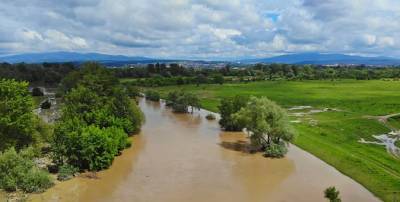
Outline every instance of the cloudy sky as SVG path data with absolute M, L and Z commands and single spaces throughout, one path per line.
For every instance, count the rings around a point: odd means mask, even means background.
M 165 58 L 194 58 L 201 59 L 263 57 L 288 53 L 309 52 L 338 53 L 400 57 L 400 0 L 395 0 L 0 0 L 0 55 L 33 52 L 67 51 L 86 52 L 95 52 Z

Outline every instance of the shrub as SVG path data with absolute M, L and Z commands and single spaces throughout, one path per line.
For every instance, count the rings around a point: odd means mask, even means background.
M 63 181 L 71 179 L 75 173 L 76 173 L 80 170 L 79 169 L 73 166 L 68 164 L 63 164 L 65 165 L 60 166 L 58 170 L 58 174 L 57 179 L 61 181 Z
M 329 199 L 330 202 L 341 202 L 341 200 L 339 196 L 340 192 L 334 187 L 331 187 L 327 188 L 324 192 L 324 194 L 325 198 Z
M 285 156 L 288 151 L 287 147 L 286 147 L 285 143 L 281 142 L 277 144 L 272 142 L 266 147 L 264 155 L 267 157 L 277 158 L 281 158 Z
M 137 97 L 141 96 L 140 95 L 140 89 L 135 86 L 131 85 L 128 85 L 126 88 L 126 92 L 128 96 L 132 98 Z
M 56 163 L 61 164 L 65 162 L 73 166 L 81 169 L 100 170 L 110 166 L 114 158 L 122 149 L 126 148 L 128 144 L 127 135 L 121 128 L 112 127 L 101 129 L 98 127 L 93 125 L 87 126 L 73 126 L 74 122 L 72 121 L 65 125 L 60 125 L 56 128 L 55 135 L 55 140 L 52 146 L 56 154 L 55 159 Z M 71 127 L 76 128 L 70 132 L 64 132 L 67 131 L 71 131 Z
M 48 173 L 48 172 L 41 170 L 35 167 L 27 172 L 21 183 L 20 187 L 21 189 L 27 192 L 40 192 L 44 191 L 48 188 L 50 188 L 53 184 L 52 180 Z
M 216 119 L 215 115 L 210 113 L 211 114 L 207 114 L 206 117 L 207 120 L 215 120 Z
M 32 96 L 44 96 L 44 94 L 41 88 L 37 87 L 36 87 L 32 89 Z
M 48 173 L 36 167 L 33 161 L 34 154 L 32 149 L 23 150 L 17 153 L 13 147 L 0 154 L 0 187 L 7 191 L 14 191 L 18 189 L 21 189 L 26 192 L 36 192 L 43 191 L 53 185 L 51 178 Z
M 146 91 L 145 95 L 146 99 L 148 99 L 152 101 L 159 101 L 160 99 L 160 94 L 158 92 L 150 90 L 149 90 L 147 91 Z
M 40 104 L 40 108 L 45 109 L 50 109 L 51 105 L 51 103 L 47 98 L 45 101 Z

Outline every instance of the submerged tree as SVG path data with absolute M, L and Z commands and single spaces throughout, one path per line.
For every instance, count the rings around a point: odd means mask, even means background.
M 218 107 L 219 111 L 221 115 L 221 119 L 220 119 L 219 123 L 222 128 L 227 131 L 238 131 L 242 130 L 243 126 L 236 122 L 233 118 L 233 114 L 239 111 L 242 107 L 246 106 L 246 105 L 248 101 L 248 97 L 238 95 L 238 96 L 227 98 L 222 99 L 220 104 Z
M 238 111 L 233 117 L 237 124 L 244 126 L 249 132 L 252 147 L 256 150 L 264 150 L 266 156 L 275 157 L 283 157 L 287 151 L 286 147 L 288 143 L 293 140 L 294 134 L 289 122 L 286 111 L 279 106 L 274 102 L 264 97 L 261 98 L 251 97 L 247 105 Z
M 182 91 L 173 91 L 168 94 L 167 99 L 167 105 L 172 107 L 175 112 L 186 113 L 188 112 L 190 106 L 191 112 L 192 114 L 195 108 L 199 109 L 200 107 L 200 101 L 198 97 L 196 95 Z
M 330 202 L 341 202 L 341 200 L 339 196 L 340 192 L 334 187 L 331 187 L 327 188 L 324 192 L 324 194 L 325 198 L 329 199 Z

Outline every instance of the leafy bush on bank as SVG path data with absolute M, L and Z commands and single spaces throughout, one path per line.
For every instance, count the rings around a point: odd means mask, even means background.
M 0 188 L 1 188 L 7 191 L 16 191 L 18 188 L 26 192 L 40 192 L 54 185 L 50 176 L 47 172 L 36 167 L 33 161 L 34 154 L 31 148 L 26 149 L 19 152 L 16 152 L 15 148 L 11 148 L 0 154 Z

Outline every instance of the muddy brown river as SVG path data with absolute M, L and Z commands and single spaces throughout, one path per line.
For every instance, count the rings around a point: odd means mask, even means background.
M 342 201 L 358 202 L 380 201 L 367 190 L 359 184 L 310 154 L 292 145 L 286 158 L 280 159 L 271 159 L 265 158 L 260 154 L 249 154 L 244 150 L 247 140 L 244 134 L 223 132 L 219 129 L 217 121 L 208 121 L 204 117 L 207 113 L 203 111 L 192 114 L 174 114 L 162 104 L 141 100 L 140 105 L 146 117 L 146 121 L 140 134 L 133 137 L 133 147 L 125 150 L 122 155 L 116 158 L 110 169 L 97 173 L 97 179 L 92 179 L 85 177 L 78 177 L 58 184 L 44 193 L 31 196 L 30 201 L 77 201 L 88 202 L 115 201 L 154 202 L 231 202 L 302 201 L 306 202 L 319 201 L 326 201 L 323 197 L 323 190 L 330 186 L 336 186 L 341 192 Z

